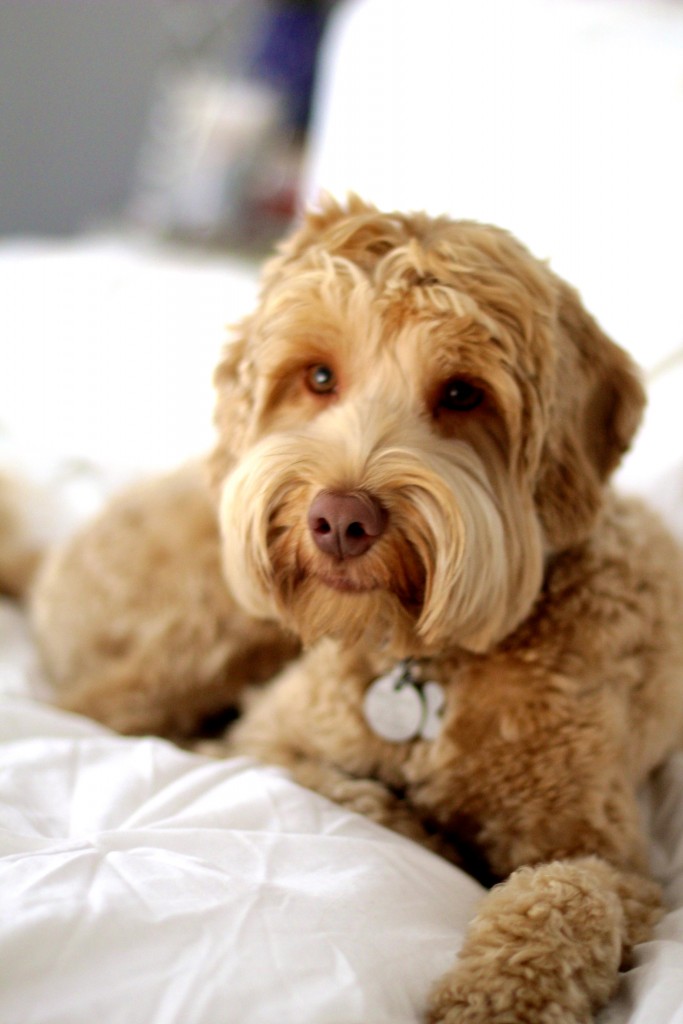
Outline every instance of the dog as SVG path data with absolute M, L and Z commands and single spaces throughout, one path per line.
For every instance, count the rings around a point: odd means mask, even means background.
M 641 782 L 680 744 L 683 731 L 683 559 L 673 540 L 644 505 L 616 496 L 608 483 L 639 424 L 645 400 L 637 369 L 585 310 L 576 292 L 503 229 L 419 214 L 384 213 L 352 196 L 345 205 L 328 199 L 305 219 L 265 268 L 259 305 L 237 328 L 215 375 L 217 442 L 207 461 L 207 483 L 195 468 L 128 496 L 47 564 L 34 596 L 34 617 L 48 662 L 60 679 L 77 678 L 64 701 L 126 731 L 186 732 L 235 696 L 247 678 L 242 650 L 262 651 L 261 677 L 280 669 L 272 683 L 249 690 L 241 717 L 210 750 L 244 753 L 284 766 L 302 783 L 466 866 L 490 886 L 449 974 L 436 981 L 426 1016 L 434 1024 L 584 1024 L 609 998 L 634 945 L 650 936 L 660 910 L 660 892 L 650 877 L 636 794 Z M 81 618 L 70 635 L 77 592 Z

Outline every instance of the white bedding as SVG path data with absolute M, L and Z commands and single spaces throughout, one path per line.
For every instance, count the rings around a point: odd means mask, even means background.
M 433 973 L 446 967 L 479 896 L 479 887 L 421 849 L 298 788 L 277 771 L 240 760 L 214 762 L 182 752 L 157 739 L 124 740 L 88 723 L 22 700 L 2 699 L 2 859 L 3 923 L 0 932 L 0 1019 L 6 1024 L 94 1022 L 205 1024 L 236 1021 L 240 1024 L 416 1021 Z

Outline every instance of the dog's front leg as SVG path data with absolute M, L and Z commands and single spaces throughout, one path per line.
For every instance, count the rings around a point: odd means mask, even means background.
M 400 798 L 381 782 L 373 779 L 352 776 L 335 766 L 309 756 L 285 742 L 269 744 L 266 752 L 238 730 L 239 742 L 201 743 L 194 748 L 211 756 L 244 753 L 261 758 L 271 764 L 278 764 L 285 768 L 293 781 L 348 809 L 425 846 L 455 863 L 459 862 L 456 851 L 438 834 L 432 834 L 425 829 L 418 816 L 404 799 Z
M 288 760 L 288 770 L 294 780 L 309 789 L 314 790 L 328 799 L 385 827 L 415 841 L 455 863 L 460 863 L 456 850 L 439 835 L 428 832 L 405 799 L 399 797 L 382 783 L 373 779 L 352 777 L 334 766 L 313 760 L 298 757 Z
M 429 1017 L 430 1024 L 589 1024 L 594 1012 L 610 998 L 616 985 L 619 968 L 635 943 L 646 939 L 659 913 L 659 887 L 642 876 L 615 868 L 599 857 L 589 856 L 520 868 L 488 894 L 472 924 L 455 968 L 442 978 L 433 992 Z
M 354 770 L 352 764 L 347 771 L 333 760 L 325 758 L 319 747 L 326 728 L 336 729 L 333 719 L 326 715 L 318 722 L 309 718 L 315 694 L 308 686 L 308 678 L 301 668 L 301 663 L 294 663 L 264 690 L 252 690 L 246 697 L 245 715 L 217 742 L 200 743 L 195 749 L 211 756 L 248 755 L 267 763 L 283 766 L 295 782 L 354 812 L 422 844 L 457 863 L 457 854 L 449 843 L 438 834 L 433 834 L 424 827 L 421 817 L 403 796 L 399 795 L 381 781 Z

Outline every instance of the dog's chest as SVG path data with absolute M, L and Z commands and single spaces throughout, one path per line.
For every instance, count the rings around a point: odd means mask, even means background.
M 453 754 L 459 714 L 463 674 L 458 663 L 439 664 L 413 659 L 393 661 L 346 655 L 331 666 L 328 649 L 323 649 L 318 658 L 311 651 L 308 676 L 310 687 L 306 703 L 309 720 L 309 741 L 318 756 L 353 775 L 372 777 L 398 788 L 417 785 L 431 777 L 445 757 Z
M 573 701 L 564 699 L 555 706 L 546 693 L 538 697 L 505 677 L 504 661 L 490 666 L 473 657 L 460 660 L 382 663 L 363 655 L 356 657 L 336 651 L 337 660 L 331 659 L 331 646 L 307 657 L 307 685 L 298 706 L 306 718 L 298 718 L 297 729 L 305 733 L 301 743 L 310 756 L 333 765 L 354 777 L 376 779 L 405 797 L 426 818 L 448 828 L 457 820 L 484 821 L 503 792 L 514 792 L 516 801 L 528 798 L 540 749 L 545 759 L 549 741 L 540 742 L 541 737 L 566 736 L 569 722 L 576 711 Z M 563 758 L 567 754 L 559 749 L 548 756 Z

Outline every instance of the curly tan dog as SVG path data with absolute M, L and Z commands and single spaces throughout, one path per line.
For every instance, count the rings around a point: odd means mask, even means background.
M 638 425 L 644 397 L 633 366 L 583 309 L 576 293 L 504 231 L 475 223 L 389 214 L 352 200 L 345 209 L 329 201 L 299 229 L 265 271 L 260 307 L 242 325 L 217 372 L 219 442 L 209 463 L 220 528 L 220 559 L 229 590 L 249 616 L 275 619 L 301 638 L 307 650 L 269 686 L 254 693 L 225 745 L 286 766 L 303 783 L 460 861 L 489 881 L 504 880 L 485 897 L 453 969 L 434 989 L 428 1019 L 451 1024 L 574 1024 L 587 1021 L 612 992 L 632 945 L 648 937 L 658 912 L 658 891 L 649 879 L 635 790 L 679 742 L 683 728 L 683 562 L 671 539 L 643 506 L 616 498 L 606 484 Z M 134 675 L 129 661 L 123 689 L 82 672 L 74 705 L 125 728 L 154 727 L 183 692 L 183 708 L 192 704 L 191 662 L 226 667 L 220 644 L 236 614 L 218 574 L 219 548 L 210 501 L 198 484 L 174 481 L 153 493 L 182 488 L 189 497 L 175 545 L 160 561 L 180 560 L 186 593 L 175 582 L 166 615 L 205 625 L 188 634 L 182 672 Z M 65 642 L 58 605 L 85 575 L 116 592 L 101 537 L 109 528 L 112 545 L 130 497 L 94 529 L 52 562 L 37 593 L 36 615 L 53 664 Z M 146 495 L 137 519 L 134 577 L 154 591 L 157 563 L 144 551 L 165 516 Z M 62 677 L 102 631 L 107 596 L 61 666 Z M 135 615 L 126 615 L 123 646 L 139 652 L 150 597 L 138 594 Z M 269 633 L 273 659 L 290 657 L 278 633 Z M 203 532 L 188 528 L 203 507 Z M 147 629 L 148 661 L 159 645 Z M 241 630 L 259 630 L 245 617 Z

